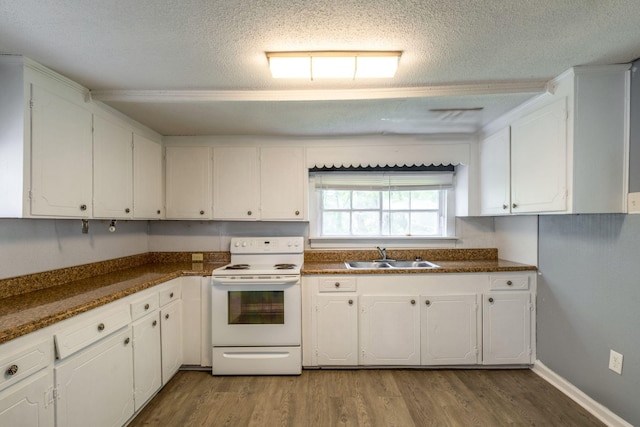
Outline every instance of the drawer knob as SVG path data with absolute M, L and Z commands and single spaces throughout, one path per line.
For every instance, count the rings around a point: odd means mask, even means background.
M 145 303 L 144 310 L 148 310 L 150 307 L 151 306 L 147 303 L 146 305 Z
M 410 301 L 412 305 L 415 305 L 416 302 L 415 299 L 413 299 Z
M 157 320 L 155 320 L 152 322 L 152 326 L 155 327 L 157 324 Z
M 494 300 L 493 298 L 489 298 L 488 300 L 491 304 L 492 302 L 493 304 Z
M 171 297 L 169 298 L 173 298 L 174 297 L 174 293 L 172 291 L 169 296 Z
M 512 286 L 513 284 L 514 283 L 510 280 L 509 280 L 505 283 L 509 286 Z
M 336 288 L 339 288 L 340 286 L 340 282 L 336 282 L 335 285 Z
M 166 314 L 165 317 L 165 319 L 169 319 L 170 315 L 169 317 L 169 314 Z
M 100 331 L 102 331 L 106 328 L 105 327 L 104 323 L 100 323 L 97 328 L 99 332 Z
M 353 299 L 349 299 L 348 302 L 349 305 L 353 305 Z
M 7 376 L 11 376 L 15 375 L 18 371 L 18 366 L 14 364 L 15 365 L 12 365 L 7 369 L 6 374 Z
M 426 300 L 425 303 L 428 307 L 431 303 L 430 300 Z
M 130 343 L 130 339 L 128 336 L 126 339 L 125 337 L 124 344 L 127 345 Z

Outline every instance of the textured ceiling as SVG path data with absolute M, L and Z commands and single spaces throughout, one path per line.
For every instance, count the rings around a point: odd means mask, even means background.
M 290 1 L 259 0 L 247 1 L 161 0 L 111 1 L 99 0 L 0 0 L 0 52 L 22 54 L 94 90 L 168 90 L 263 91 L 402 88 L 482 82 L 519 81 L 553 78 L 571 66 L 628 62 L 640 57 L 640 0 L 564 0 L 492 1 L 380 0 Z M 168 102 L 114 101 L 108 103 L 165 135 L 224 134 L 310 135 L 391 133 L 470 132 L 532 95 L 510 94 L 481 96 L 332 101 L 246 101 Z M 264 52 L 292 50 L 403 50 L 398 73 L 394 79 L 305 81 L 271 79 Z M 429 109 L 485 107 L 483 111 L 457 114 L 430 113 Z

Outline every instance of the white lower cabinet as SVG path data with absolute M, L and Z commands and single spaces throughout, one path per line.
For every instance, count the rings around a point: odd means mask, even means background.
M 483 365 L 528 364 L 532 363 L 532 341 L 531 337 L 532 325 L 532 312 L 531 293 L 522 291 L 491 292 L 483 294 Z
M 0 426 L 48 427 L 54 425 L 54 409 L 52 397 L 53 379 L 52 370 L 48 369 L 40 372 L 27 378 L 0 392 Z
M 376 296 L 362 295 L 360 299 L 360 356 L 359 360 L 361 365 L 420 365 L 420 313 L 417 296 Z
M 161 343 L 162 365 L 162 385 L 165 385 L 178 370 L 182 364 L 182 304 L 181 300 L 176 300 L 161 308 L 160 312 L 161 320 Z
M 478 344 L 478 333 L 477 329 L 479 312 L 476 294 L 468 294 L 464 295 L 443 295 L 421 296 L 422 315 L 421 320 L 421 365 L 440 365 L 477 364 L 479 356 Z
M 358 301 L 355 295 L 319 295 L 316 299 L 315 331 L 316 337 L 315 353 L 318 365 L 322 366 L 341 365 L 346 366 L 358 364 Z
M 135 411 L 137 411 L 159 390 L 162 384 L 160 321 L 159 313 L 156 309 L 154 312 L 134 322 L 132 326 L 133 340 L 133 363 L 134 385 L 134 395 Z
M 54 369 L 57 393 L 56 410 L 56 425 L 68 427 L 79 426 L 121 426 L 134 414 L 133 386 L 133 358 L 130 327 L 126 327 L 83 350 L 61 361 Z

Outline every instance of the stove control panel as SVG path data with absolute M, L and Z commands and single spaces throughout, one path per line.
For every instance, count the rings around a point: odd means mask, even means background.
M 232 237 L 230 245 L 230 252 L 233 254 L 250 254 L 273 253 L 302 253 L 304 250 L 304 239 L 301 235 L 296 237 Z

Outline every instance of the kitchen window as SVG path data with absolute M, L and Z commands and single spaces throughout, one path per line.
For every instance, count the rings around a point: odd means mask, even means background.
M 368 168 L 364 170 L 349 170 L 311 171 L 310 176 L 311 187 L 315 192 L 312 203 L 311 237 L 329 237 L 349 239 L 376 238 L 411 238 L 415 237 L 430 238 L 446 237 L 453 234 L 453 204 L 454 171 L 453 166 L 399 167 L 393 170 L 386 168 Z

